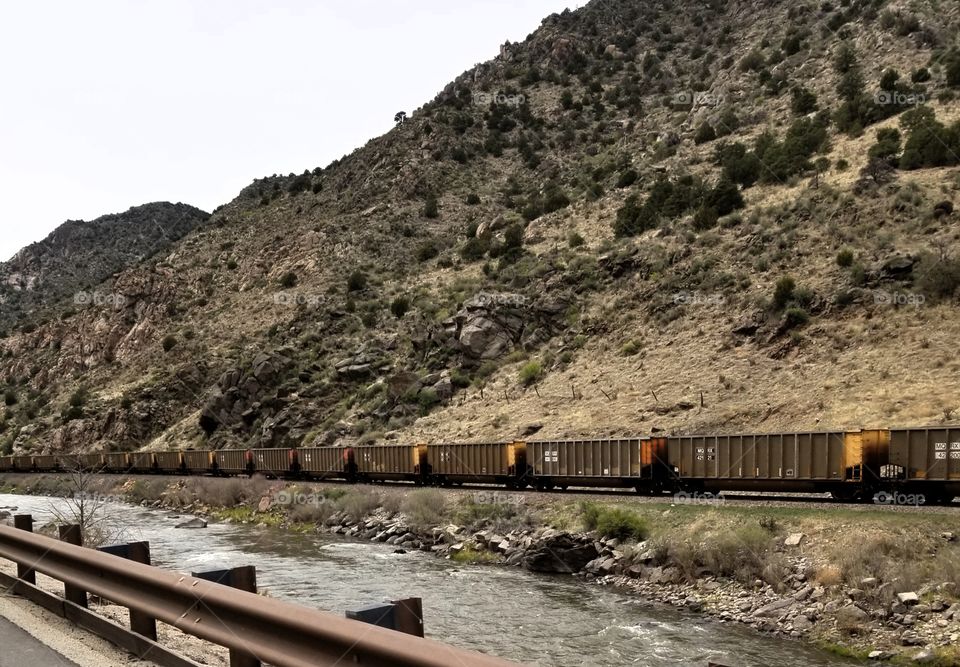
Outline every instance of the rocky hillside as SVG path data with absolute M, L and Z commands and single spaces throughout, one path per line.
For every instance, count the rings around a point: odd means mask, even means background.
M 953 208 L 960 186 L 960 6 L 930 0 L 821 2 L 773 0 L 650 3 L 604 0 L 549 18 L 521 44 L 503 44 L 497 57 L 463 74 L 393 130 L 323 169 L 258 180 L 165 252 L 109 278 L 96 289 L 115 298 L 72 310 L 0 340 L 0 374 L 6 401 L 0 441 L 8 451 L 57 451 L 101 448 L 267 446 L 439 438 L 476 439 L 718 429 L 800 429 L 951 420 L 958 407 L 958 215 Z
M 159 253 L 168 251 L 173 244 L 208 219 L 209 214 L 187 205 L 160 202 L 134 207 L 123 213 L 102 216 L 92 221 L 67 221 L 42 241 L 28 246 L 7 262 L 0 262 L 0 331 L 13 331 L 24 324 L 31 330 L 40 318 L 62 312 L 71 299 L 79 306 L 104 299 L 93 289 L 112 275 Z

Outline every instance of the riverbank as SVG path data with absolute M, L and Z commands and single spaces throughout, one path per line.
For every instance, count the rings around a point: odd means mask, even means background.
M 198 514 L 224 521 L 282 526 L 297 532 L 321 532 L 386 543 L 399 551 L 423 550 L 460 562 L 512 565 L 539 572 L 567 572 L 590 584 L 619 586 L 638 595 L 774 634 L 822 645 L 843 654 L 898 663 L 960 664 L 956 644 L 960 636 L 960 607 L 957 587 L 960 576 L 960 517 L 955 510 L 892 511 L 875 507 L 737 506 L 716 501 L 686 504 L 619 496 L 583 499 L 568 495 L 380 487 L 354 487 L 338 484 L 294 484 L 264 480 L 136 477 L 131 479 L 103 476 L 85 484 L 89 495 Z M 72 494 L 65 476 L 41 475 L 0 475 L 0 488 L 11 492 L 62 495 Z

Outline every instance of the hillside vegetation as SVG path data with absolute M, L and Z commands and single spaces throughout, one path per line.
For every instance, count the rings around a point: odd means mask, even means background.
M 258 180 L 169 248 L 107 279 L 97 290 L 120 298 L 70 309 L 0 339 L 0 384 L 6 397 L 0 439 L 4 451 L 33 452 L 123 448 L 286 446 L 407 440 L 634 434 L 659 431 L 812 429 L 948 421 L 960 407 L 958 214 L 954 210 L 960 186 L 960 5 L 933 0 L 816 2 L 772 0 L 650 3 L 604 0 L 549 18 L 522 43 L 502 45 L 498 57 L 463 74 L 389 133 L 324 168 Z

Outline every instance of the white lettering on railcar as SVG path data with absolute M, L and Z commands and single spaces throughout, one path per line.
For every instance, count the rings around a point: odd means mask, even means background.
M 945 451 L 947 448 L 947 443 L 943 442 L 938 442 L 934 444 L 934 449 L 937 451 Z
M 944 460 L 947 458 L 946 455 L 947 453 L 943 451 L 938 451 L 936 452 L 935 453 L 935 459 L 938 460 Z

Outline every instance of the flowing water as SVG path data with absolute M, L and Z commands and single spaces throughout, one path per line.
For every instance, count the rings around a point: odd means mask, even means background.
M 426 553 L 394 554 L 391 545 L 348 541 L 330 536 L 296 534 L 277 529 L 215 522 L 200 530 L 176 529 L 175 525 L 192 517 L 119 504 L 109 506 L 111 520 L 124 527 L 123 541 L 149 540 L 154 564 L 171 570 L 194 572 L 255 564 L 260 586 L 275 597 L 341 614 L 348 609 L 405 597 L 423 597 L 426 635 L 463 648 L 481 650 L 523 663 L 547 666 L 705 666 L 711 661 L 732 667 L 810 667 L 857 664 L 796 642 L 765 637 L 739 626 L 721 623 L 568 577 L 534 575 L 517 568 L 459 565 Z M 17 507 L 16 513 L 31 513 L 38 524 L 50 519 L 52 503 L 63 502 L 47 498 L 0 494 L 0 508 Z

